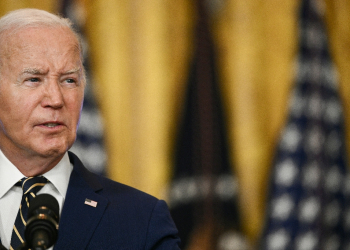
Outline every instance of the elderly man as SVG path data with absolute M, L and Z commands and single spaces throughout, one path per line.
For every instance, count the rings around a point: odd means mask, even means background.
M 29 203 L 23 192 L 30 192 L 32 196 L 42 193 L 48 193 L 55 197 L 59 204 L 60 217 L 58 238 L 54 249 L 160 249 L 169 250 L 178 248 L 177 230 L 171 218 L 166 203 L 134 189 L 88 172 L 78 158 L 68 150 L 75 141 L 84 95 L 85 79 L 81 47 L 78 36 L 72 29 L 69 21 L 44 11 L 33 9 L 22 9 L 10 13 L 0 19 L 0 233 L 2 245 L 8 249 L 17 249 L 25 240 L 23 233 L 26 220 L 24 209 L 25 203 Z M 30 181 L 31 191 L 23 191 Z

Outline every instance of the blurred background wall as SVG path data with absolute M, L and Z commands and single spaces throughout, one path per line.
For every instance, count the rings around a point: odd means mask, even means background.
M 168 199 L 167 190 L 173 174 L 175 140 L 185 97 L 187 78 L 194 49 L 193 41 L 196 13 L 193 0 L 106 0 L 102 1 L 88 0 L 71 0 L 70 6 L 86 38 L 89 60 L 90 83 L 103 132 L 103 139 L 106 156 L 102 172 L 114 180 L 130 185 L 163 199 Z M 238 205 L 244 233 L 253 243 L 260 234 L 264 221 L 269 174 L 278 137 L 287 117 L 288 103 L 294 78 L 296 53 L 298 48 L 297 26 L 300 1 L 254 0 L 214 0 L 210 2 L 210 23 L 217 55 L 221 90 L 225 113 L 231 165 L 239 184 Z M 346 139 L 350 143 L 350 0 L 325 0 L 325 18 L 330 44 L 331 54 L 338 69 L 340 89 L 346 122 Z M 33 7 L 47 10 L 54 13 L 63 13 L 63 1 L 55 0 L 0 1 L 0 15 L 17 8 Z M 91 119 L 92 124 L 98 121 Z

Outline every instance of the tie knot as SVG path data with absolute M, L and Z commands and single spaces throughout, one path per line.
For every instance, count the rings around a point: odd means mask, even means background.
M 21 179 L 18 183 L 22 188 L 23 190 L 23 194 L 27 194 L 30 192 L 35 194 L 47 183 L 47 179 L 45 177 L 41 176 L 37 176 L 33 177 L 25 177 Z

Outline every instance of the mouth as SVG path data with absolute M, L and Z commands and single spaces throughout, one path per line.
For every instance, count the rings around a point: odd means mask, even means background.
M 59 128 L 65 125 L 64 124 L 64 123 L 56 121 L 47 121 L 49 122 L 44 122 L 39 124 L 40 127 L 50 128 L 49 129 Z
M 49 128 L 52 128 L 62 125 L 61 123 L 46 123 L 41 125 L 45 126 Z

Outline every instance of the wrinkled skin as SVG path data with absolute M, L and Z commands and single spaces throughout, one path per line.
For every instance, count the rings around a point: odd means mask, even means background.
M 32 176 L 45 173 L 55 166 L 75 141 L 84 95 L 83 68 L 77 39 L 68 28 L 58 27 L 47 27 L 43 26 L 22 28 L 17 32 L 6 37 L 6 43 L 0 41 L 0 54 L 1 58 L 0 77 L 0 148 L 8 159 L 26 176 Z

